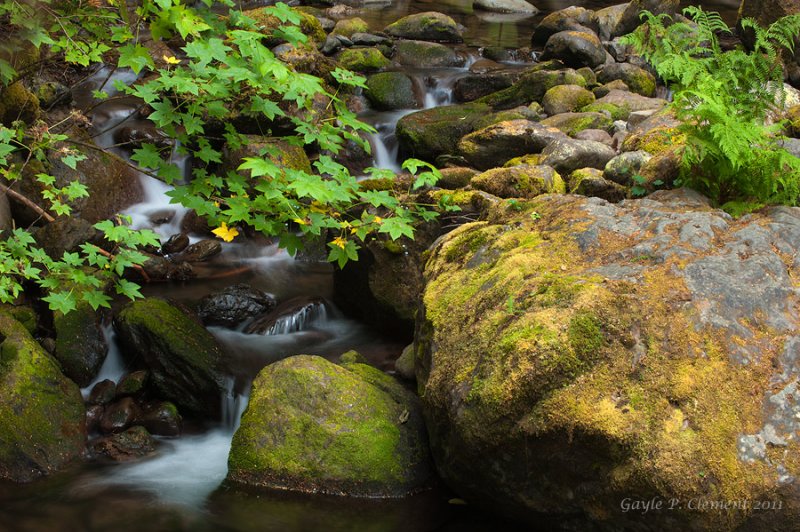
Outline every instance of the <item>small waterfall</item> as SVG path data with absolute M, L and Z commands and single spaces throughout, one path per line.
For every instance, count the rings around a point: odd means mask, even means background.
M 278 317 L 274 322 L 263 334 L 268 335 L 281 335 L 304 331 L 311 326 L 319 322 L 324 322 L 327 318 L 327 311 L 324 303 L 318 302 L 311 302 L 291 314 Z
M 249 398 L 249 385 L 243 393 L 237 393 L 235 388 L 236 380 L 231 376 L 226 379 L 226 391 L 222 398 L 222 428 L 228 430 L 232 434 L 238 429 L 242 414 L 246 408 Z
M 112 325 L 110 323 L 102 327 L 102 331 L 106 342 L 108 346 L 108 351 L 105 359 L 95 379 L 86 388 L 80 389 L 85 399 L 88 397 L 91 390 L 96 384 L 104 380 L 110 380 L 116 383 L 125 375 L 127 369 L 122 357 Z

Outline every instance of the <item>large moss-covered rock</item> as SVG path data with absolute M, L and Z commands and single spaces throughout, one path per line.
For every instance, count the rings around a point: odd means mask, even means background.
M 334 35 L 341 35 L 350 38 L 357 33 L 365 33 L 369 31 L 369 25 L 366 21 L 359 17 L 354 17 L 352 18 L 344 19 L 337 21 L 332 32 Z
M 535 29 L 531 41 L 534 47 L 544 44 L 553 34 L 564 31 L 571 30 L 579 31 L 594 30 L 597 26 L 597 21 L 595 13 L 591 10 L 581 7 L 571 6 L 551 13 L 542 19 Z
M 595 97 L 593 93 L 584 87 L 577 85 L 559 85 L 549 89 L 544 95 L 541 103 L 545 113 L 552 116 L 562 113 L 573 112 L 595 101 Z
M 585 78 L 572 69 L 550 70 L 541 66 L 534 67 L 516 81 L 512 86 L 484 97 L 476 101 L 490 105 L 495 109 L 508 109 L 523 105 L 528 105 L 534 102 L 541 102 L 544 95 L 553 86 L 569 84 L 581 86 L 586 86 Z
M 568 66 L 578 68 L 586 66 L 594 68 L 606 62 L 606 53 L 598 37 L 593 33 L 586 31 L 563 31 L 549 36 L 542 55 L 542 59 L 558 59 L 562 61 Z
M 473 188 L 487 192 L 501 198 L 529 198 L 548 193 L 565 193 L 565 183 L 558 173 L 549 166 L 538 166 L 522 164 L 514 166 L 491 169 L 476 176 L 470 181 Z
M 367 80 L 365 94 L 373 107 L 380 110 L 391 110 L 419 108 L 419 104 L 414 91 L 413 82 L 409 76 L 401 72 L 385 72 L 371 75 Z
M 597 78 L 600 83 L 605 84 L 617 80 L 621 80 L 633 92 L 647 97 L 651 97 L 655 94 L 656 84 L 655 77 L 645 69 L 629 63 L 611 63 L 600 68 L 597 74 Z
M 250 486 L 368 497 L 402 496 L 421 487 L 430 475 L 427 446 L 422 418 L 414 396 L 392 378 L 372 367 L 358 363 L 349 363 L 341 367 L 317 356 L 297 355 L 265 367 L 255 379 L 249 403 L 232 443 L 228 477 L 231 482 Z
M 457 228 L 434 246 L 425 270 L 427 282 L 416 341 L 417 371 L 435 460 L 442 477 L 464 498 L 528 520 L 584 515 L 608 530 L 718 529 L 722 518 L 727 528 L 770 530 L 798 518 L 798 493 L 792 481 L 800 472 L 797 432 L 800 427 L 800 402 L 797 390 L 800 344 L 795 278 L 800 237 L 800 209 L 778 207 L 735 221 L 692 191 L 679 190 L 613 205 L 604 201 L 573 196 L 539 196 L 523 212 L 495 210 L 488 220 Z M 783 511 L 755 513 L 732 505 L 719 512 L 691 508 L 689 501 L 749 501 L 772 500 Z M 675 511 L 626 512 L 620 501 L 656 499 L 678 501 Z
M 458 153 L 464 157 L 470 164 L 476 168 L 484 170 L 500 166 L 512 158 L 528 154 L 539 153 L 551 142 L 556 139 L 566 137 L 561 131 L 529 120 L 520 119 L 500 122 L 481 129 L 465 136 L 458 144 Z
M 359 72 L 374 72 L 389 66 L 390 62 L 378 48 L 349 48 L 341 52 L 337 57 L 338 62 L 342 68 Z
M 115 317 L 114 325 L 123 354 L 135 365 L 145 365 L 150 371 L 150 385 L 154 387 L 160 397 L 171 401 L 185 412 L 195 415 L 219 417 L 221 408 L 221 398 L 225 390 L 222 352 L 215 338 L 201 324 L 179 308 L 161 299 L 155 298 L 146 298 L 129 304 Z
M 396 52 L 393 59 L 401 65 L 422 68 L 451 67 L 462 66 L 465 62 L 465 58 L 461 55 L 455 52 L 453 49 L 441 44 L 416 40 L 398 41 L 395 46 Z
M 53 321 L 56 333 L 56 347 L 54 355 L 61 365 L 63 373 L 82 387 L 88 386 L 94 378 L 103 362 L 108 351 L 108 346 L 100 326 L 99 320 L 100 314 L 91 308 L 88 303 L 82 302 L 75 309 L 65 315 L 59 311 L 54 312 Z
M 570 136 L 575 136 L 582 131 L 589 129 L 608 131 L 613 130 L 613 122 L 611 117 L 604 113 L 596 112 L 582 112 L 578 113 L 562 113 L 546 118 L 540 122 L 544 125 L 555 128 Z
M 405 116 L 398 121 L 396 131 L 401 150 L 405 154 L 433 162 L 438 155 L 454 153 L 459 140 L 465 135 L 474 131 L 479 121 L 491 110 L 489 106 L 477 103 L 445 106 L 415 112 Z
M 593 103 L 583 108 L 583 111 L 596 111 L 594 112 L 608 111 L 612 116 L 612 118 L 626 120 L 630 113 L 635 111 L 656 110 L 661 109 L 667 105 L 666 100 L 659 98 L 653 98 L 647 97 L 631 92 L 620 90 L 611 90 L 605 95 L 597 100 Z
M 85 411 L 78 386 L 60 372 L 58 364 L 31 336 L 24 326 L 4 311 L 0 311 L 0 408 L 0 478 L 20 482 L 29 481 L 56 471 L 80 457 L 84 447 L 85 437 Z
M 38 98 L 20 82 L 18 81 L 0 91 L 0 122 L 10 126 L 13 121 L 20 120 L 31 123 L 38 118 L 40 111 L 40 103 Z
M 406 16 L 387 26 L 384 31 L 391 36 L 408 39 L 427 41 L 456 42 L 461 42 L 462 38 L 459 26 L 451 17 L 438 12 L 431 11 Z
M 246 157 L 266 157 L 280 167 L 311 173 L 312 169 L 308 156 L 302 147 L 292 144 L 281 138 L 256 135 L 246 135 L 241 147 L 235 150 L 224 148 L 222 163 L 224 171 L 236 171 Z M 249 171 L 239 171 L 242 175 L 249 176 Z

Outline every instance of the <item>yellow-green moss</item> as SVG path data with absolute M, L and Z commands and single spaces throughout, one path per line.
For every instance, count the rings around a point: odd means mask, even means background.
M 348 48 L 340 53 L 337 57 L 339 63 L 342 68 L 359 72 L 370 72 L 377 71 L 389 66 L 390 62 L 377 48 Z
M 245 11 L 245 15 L 253 19 L 267 38 L 273 40 L 269 44 L 273 46 L 282 40 L 281 39 L 273 37 L 275 30 L 284 25 L 277 17 L 270 15 L 268 8 L 259 8 L 251 10 Z M 294 8 L 290 8 L 300 17 L 300 22 L 299 26 L 302 33 L 310 38 L 314 42 L 305 44 L 312 47 L 314 43 L 321 43 L 325 41 L 326 34 L 318 19 L 311 14 L 302 11 Z
M 8 124 L 15 120 L 22 120 L 29 123 L 33 122 L 39 116 L 40 110 L 39 99 L 32 93 L 20 82 L 16 82 L 0 91 L 0 122 Z
M 335 26 L 332 32 L 334 34 L 342 35 L 349 38 L 355 33 L 364 33 L 369 31 L 369 26 L 366 21 L 358 17 L 352 17 L 354 18 L 340 20 L 336 22 Z
M 668 152 L 686 143 L 686 135 L 676 127 L 659 126 L 644 133 L 628 137 L 623 144 L 623 151 L 629 151 L 644 150 L 651 154 L 656 155 Z

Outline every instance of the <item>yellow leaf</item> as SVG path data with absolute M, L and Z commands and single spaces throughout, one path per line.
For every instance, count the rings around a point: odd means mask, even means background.
M 332 242 L 332 244 L 341 248 L 344 249 L 346 245 L 346 241 L 345 239 L 341 237 L 336 237 Z
M 373 220 L 373 222 L 378 224 L 382 223 L 383 219 L 381 217 L 377 216 L 375 216 Z
M 308 222 L 304 219 L 298 218 L 294 218 L 293 221 L 298 224 L 301 225 L 308 225 Z
M 163 55 L 162 54 L 162 59 L 167 63 L 172 65 L 176 65 L 180 63 L 180 60 L 173 56 Z
M 221 222 L 221 226 L 211 232 L 216 235 L 222 239 L 227 242 L 231 242 L 235 237 L 239 235 L 238 230 L 234 227 L 229 228 L 225 222 Z

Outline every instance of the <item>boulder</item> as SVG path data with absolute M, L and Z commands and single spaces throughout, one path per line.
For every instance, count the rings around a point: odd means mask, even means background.
M 230 328 L 235 328 L 247 320 L 273 309 L 276 305 L 276 300 L 272 295 L 244 284 L 236 284 L 204 297 L 199 303 L 197 313 L 204 324 L 224 326 Z
M 574 138 L 580 140 L 593 140 L 611 146 L 613 143 L 613 139 L 609 133 L 605 130 L 597 129 L 593 129 L 582 129 L 573 135 Z
M 577 111 L 581 108 L 594 102 L 595 98 L 594 94 L 590 91 L 582 86 L 576 85 L 559 85 L 549 89 L 544 95 L 541 103 L 545 113 L 552 116 L 557 114 Z
M 555 115 L 542 120 L 540 124 L 557 129 L 568 135 L 577 138 L 579 133 L 587 129 L 596 130 L 608 131 L 612 129 L 612 119 L 604 113 L 596 112 L 583 112 L 579 113 L 564 113 Z M 591 140 L 597 140 L 593 138 Z
M 627 197 L 628 193 L 627 188 L 612 181 L 606 180 L 603 176 L 603 171 L 595 168 L 584 168 L 573 171 L 568 180 L 570 193 L 590 197 L 596 197 L 601 198 L 612 203 L 617 203 Z
M 594 12 L 582 7 L 571 6 L 557 11 L 545 16 L 535 29 L 532 38 L 532 46 L 543 45 L 553 35 L 560 32 L 569 30 L 576 31 L 596 30 L 597 26 L 597 20 Z
M 604 84 L 609 83 L 615 80 L 620 80 L 625 83 L 629 90 L 640 95 L 650 97 L 654 96 L 656 87 L 656 81 L 654 75 L 642 68 L 629 63 L 613 63 L 602 66 L 597 73 L 597 78 L 600 83 Z
M 585 111 L 598 111 L 609 107 L 616 108 L 616 112 L 612 112 L 612 118 L 626 120 L 630 112 L 637 111 L 655 109 L 660 109 L 667 105 L 667 101 L 660 98 L 651 98 L 630 92 L 618 90 L 611 90 L 608 94 L 598 99 L 593 103 L 583 109 Z
M 100 431 L 105 434 L 122 432 L 129 428 L 140 415 L 140 411 L 138 406 L 131 397 L 123 397 L 123 398 L 107 406 L 105 409 L 99 425 Z
M 100 316 L 88 303 L 82 301 L 70 312 L 66 314 L 56 310 L 53 315 L 53 322 L 56 334 L 56 346 L 53 354 L 60 364 L 63 373 L 82 387 L 88 386 L 92 381 L 103 363 L 108 351 L 108 346 L 101 328 L 99 320 Z
M 76 384 L 61 373 L 58 364 L 32 337 L 26 328 L 4 311 L 0 311 L 0 417 L 0 479 L 24 483 L 55 472 L 81 457 L 86 437 L 85 410 L 80 392 Z
M 640 173 L 641 168 L 653 157 L 648 152 L 642 150 L 622 153 L 616 156 L 607 163 L 604 169 L 603 176 L 606 179 L 624 186 L 630 186 L 634 184 L 633 178 Z
M 593 32 L 568 30 L 554 34 L 547 39 L 541 59 L 545 60 L 552 59 L 559 59 L 567 66 L 577 68 L 586 66 L 594 68 L 606 62 L 606 53 L 598 37 Z
M 121 462 L 127 462 L 139 459 L 154 453 L 156 450 L 156 442 L 144 427 L 140 426 L 136 426 L 130 428 L 125 431 L 94 440 L 90 445 L 91 451 L 95 456 L 104 456 L 112 461 Z
M 551 167 L 522 164 L 508 167 L 491 169 L 476 176 L 471 180 L 471 184 L 474 189 L 481 190 L 502 198 L 531 198 L 542 194 L 553 193 L 562 193 L 566 192 L 564 182 L 560 175 Z
M 365 95 L 374 109 L 381 110 L 411 109 L 420 107 L 415 94 L 413 81 L 407 74 L 400 72 L 384 72 L 369 76 L 366 83 Z
M 308 173 L 312 173 L 311 163 L 304 149 L 300 146 L 294 145 L 281 138 L 256 135 L 246 135 L 239 149 L 233 150 L 226 146 L 223 150 L 222 165 L 223 172 L 236 171 L 249 178 L 250 172 L 246 170 L 239 171 L 238 167 L 243 164 L 245 158 L 252 158 L 265 157 L 278 166 L 301 171 Z
M 598 34 L 599 38 L 603 41 L 609 41 L 624 34 L 620 31 L 623 14 L 628 6 L 627 2 L 603 8 L 596 11 L 595 14 L 597 22 Z
M 297 355 L 264 367 L 254 381 L 248 407 L 234 436 L 229 457 L 228 481 L 236 485 L 363 497 L 389 497 L 402 496 L 421 488 L 431 476 L 424 426 L 416 397 L 389 376 L 370 366 L 354 362 L 340 366 L 316 356 Z
M 114 325 L 123 354 L 128 361 L 139 366 L 144 365 L 150 370 L 150 384 L 156 391 L 158 396 L 173 402 L 180 408 L 193 415 L 206 416 L 219 419 L 221 412 L 221 398 L 226 389 L 224 376 L 222 372 L 223 356 L 216 340 L 203 326 L 181 309 L 161 299 L 145 298 L 128 304 L 115 318 Z
M 761 26 L 765 28 L 774 22 L 779 18 L 790 15 L 796 14 L 800 12 L 800 1 L 796 0 L 742 0 L 738 14 L 740 19 L 745 17 L 754 18 Z
M 182 418 L 177 408 L 173 403 L 167 402 L 157 402 L 146 407 L 137 421 L 142 426 L 151 434 L 171 437 L 180 436 L 182 429 Z
M 477 9 L 480 9 L 492 12 L 505 13 L 518 13 L 534 15 L 538 13 L 539 11 L 536 7 L 524 0 L 475 0 L 473 7 Z
M 394 37 L 413 40 L 447 42 L 462 42 L 461 27 L 450 17 L 438 12 L 429 11 L 406 16 L 387 26 L 383 31 Z
M 465 58 L 454 51 L 453 49 L 441 44 L 416 40 L 408 40 L 396 42 L 394 60 L 401 65 L 419 68 L 454 67 L 459 67 L 465 64 Z
M 671 16 L 678 12 L 680 4 L 679 0 L 632 0 L 627 5 L 620 18 L 616 27 L 619 35 L 623 35 L 634 31 L 642 22 L 640 15 L 642 11 L 646 10 L 656 15 L 665 14 Z
M 458 102 L 466 102 L 475 100 L 511 86 L 513 83 L 509 75 L 501 73 L 490 73 L 486 74 L 472 74 L 458 79 L 453 86 L 453 98 Z
M 37 228 L 33 228 L 33 235 L 36 240 L 37 245 L 46 251 L 50 257 L 62 257 L 65 252 L 73 252 L 78 250 L 80 245 L 87 243 L 102 244 L 103 237 L 101 232 L 93 227 L 93 223 L 81 218 L 60 216 L 52 222 Z
M 487 221 L 468 224 L 450 232 L 433 247 L 425 269 L 426 283 L 415 343 L 417 371 L 436 469 L 461 498 L 536 524 L 583 517 L 602 530 L 701 530 L 718 528 L 723 514 L 726 528 L 745 530 L 780 529 L 800 516 L 800 497 L 792 481 L 800 472 L 796 456 L 800 449 L 799 338 L 798 296 L 794 280 L 799 267 L 800 208 L 775 207 L 735 220 L 692 191 L 675 190 L 613 205 L 601 199 L 554 195 L 535 197 L 521 213 L 506 205 L 491 212 Z M 752 507 L 730 506 L 716 512 L 687 501 L 763 501 L 782 511 L 752 513 Z M 681 501 L 677 511 L 628 511 L 620 502 L 652 500 Z
M 510 159 L 523 155 L 541 152 L 549 143 L 556 139 L 566 137 L 561 131 L 529 120 L 520 119 L 500 122 L 484 128 L 465 136 L 458 144 L 458 151 L 473 167 L 484 170 L 501 166 Z
M 473 102 L 468 104 L 444 106 L 415 112 L 402 117 L 397 123 L 396 134 L 402 154 L 433 162 L 438 155 L 455 153 L 457 144 L 461 138 L 475 129 L 477 122 L 490 112 L 491 108 L 487 105 Z
M 479 99 L 477 102 L 484 103 L 491 106 L 495 109 L 508 109 L 523 105 L 528 105 L 534 102 L 541 102 L 544 95 L 549 89 L 558 85 L 572 84 L 581 86 L 585 86 L 585 78 L 572 69 L 549 70 L 542 68 L 533 67 L 510 87 Z
M 21 120 L 31 125 L 39 116 L 41 112 L 40 102 L 36 95 L 31 92 L 21 81 L 18 81 L 0 90 L 0 122 L 10 126 L 13 121 Z
M 342 19 L 336 22 L 332 32 L 335 35 L 341 35 L 350 38 L 355 34 L 364 34 L 369 31 L 369 26 L 367 22 L 359 17 L 352 17 L 354 18 Z M 368 45 L 381 44 L 374 42 Z
M 265 46 L 272 47 L 287 41 L 276 31 L 285 24 L 277 17 L 269 14 L 269 10 L 263 7 L 245 11 L 244 14 L 254 20 L 260 32 L 264 34 L 265 38 Z M 315 43 L 321 43 L 325 41 L 326 34 L 317 18 L 310 14 L 294 8 L 290 8 L 294 13 L 300 17 L 299 27 L 301 32 L 308 37 Z
M 556 139 L 542 151 L 541 164 L 549 165 L 561 174 L 568 175 L 576 169 L 589 167 L 602 169 L 616 154 L 613 149 L 606 145 L 595 141 L 566 138 L 567 139 Z

